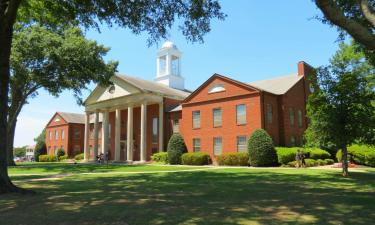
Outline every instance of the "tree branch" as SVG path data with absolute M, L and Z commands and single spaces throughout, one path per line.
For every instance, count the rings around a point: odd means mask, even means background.
M 343 29 L 349 33 L 355 40 L 362 44 L 366 46 L 370 49 L 375 51 L 375 34 L 373 34 L 371 30 L 359 23 L 353 20 L 346 17 L 342 11 L 333 0 L 315 0 L 316 5 L 320 8 L 326 18 L 333 24 Z
M 363 14 L 366 19 L 375 27 L 375 12 L 374 14 L 373 10 L 369 4 L 368 0 L 360 0 L 360 7 Z
M 5 14 L 6 21 L 8 26 L 13 26 L 13 25 L 15 22 L 17 14 L 18 9 L 22 0 L 9 0 L 8 5 L 6 9 L 4 14 Z

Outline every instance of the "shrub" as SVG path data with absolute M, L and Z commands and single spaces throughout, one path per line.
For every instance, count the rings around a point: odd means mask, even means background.
M 334 160 L 332 159 L 324 159 L 324 160 L 326 164 L 326 165 L 330 165 L 334 164 Z
M 287 165 L 291 167 L 296 167 L 297 163 L 297 161 L 290 161 L 292 162 L 288 162 Z
M 186 153 L 182 154 L 181 158 L 182 164 L 187 165 L 206 165 L 211 164 L 211 159 L 209 154 L 202 152 L 194 152 L 192 153 Z
M 62 155 L 64 156 L 61 156 L 58 158 L 60 162 L 61 161 L 68 159 L 68 156 L 66 155 Z
M 58 149 L 56 152 L 56 156 L 59 160 L 60 157 L 65 155 L 65 153 L 63 149 Z
M 317 159 L 316 162 L 317 165 L 320 166 L 326 165 L 326 162 L 322 159 Z
M 364 145 L 353 145 L 349 147 L 348 148 L 348 159 L 353 161 L 353 162 L 357 164 L 370 166 L 375 167 L 375 148 L 373 147 L 368 146 Z M 342 152 L 343 151 L 339 150 L 336 155 L 337 160 L 340 162 L 342 161 Z
M 162 163 L 167 164 L 168 162 L 168 153 L 166 152 L 160 152 L 153 154 L 151 157 L 151 158 L 153 161 Z
M 249 164 L 249 154 L 245 152 L 240 152 L 238 153 L 229 153 L 223 154 L 217 157 L 217 161 L 219 165 L 236 166 L 248 166 Z
M 56 162 L 57 160 L 56 156 L 54 155 L 39 155 L 39 162 Z
M 75 160 L 80 161 L 78 160 L 83 160 L 84 158 L 84 153 L 81 153 L 74 156 L 74 158 Z
M 330 153 L 324 150 L 316 148 L 311 148 L 291 147 L 276 147 L 277 154 L 278 158 L 278 162 L 281 164 L 288 164 L 288 162 L 294 161 L 298 149 L 305 153 L 306 158 L 319 159 L 324 159 L 329 158 L 331 157 Z
M 39 156 L 42 155 L 46 154 L 46 150 L 45 147 L 41 146 L 43 147 L 38 148 L 36 147 L 34 151 L 34 160 L 37 162 L 39 162 Z
M 173 134 L 170 139 L 168 143 L 167 149 L 168 155 L 168 160 L 170 164 L 181 164 L 181 158 L 182 154 L 186 152 L 186 146 L 184 142 L 183 137 L 179 134 Z
M 327 159 L 331 157 L 330 153 L 324 150 L 316 148 L 311 148 L 313 149 L 308 149 L 308 151 L 310 154 L 310 158 L 313 159 Z
M 317 166 L 317 164 L 316 160 L 312 159 L 305 159 L 306 166 L 308 167 L 312 167 Z
M 258 129 L 253 132 L 253 133 L 249 139 L 248 142 L 249 161 L 250 165 L 255 166 L 268 166 L 277 164 L 277 154 L 275 149 L 273 143 L 272 139 L 266 131 L 262 129 Z

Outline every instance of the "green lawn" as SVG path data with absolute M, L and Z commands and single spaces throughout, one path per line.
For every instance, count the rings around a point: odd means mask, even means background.
M 153 166 L 114 166 L 99 168 L 95 165 L 47 165 L 42 166 L 30 165 L 19 168 L 11 168 L 11 174 L 18 175 L 13 178 L 18 185 L 35 190 L 39 194 L 32 196 L 25 196 L 13 194 L 0 196 L 0 224 L 111 224 L 115 225 L 124 224 L 303 224 L 375 224 L 375 171 L 358 173 L 353 172 L 349 178 L 342 178 L 339 171 L 312 169 L 250 169 L 246 168 L 212 169 L 171 173 L 161 172 L 137 174 L 124 172 L 185 170 L 191 167 Z M 34 174 L 41 171 L 47 173 L 51 171 L 56 174 L 74 173 L 72 175 L 55 180 L 29 180 L 48 176 L 44 175 L 21 176 L 25 171 Z M 93 172 L 105 172 L 100 174 L 79 174 L 86 171 Z M 203 167 L 193 167 L 199 170 Z

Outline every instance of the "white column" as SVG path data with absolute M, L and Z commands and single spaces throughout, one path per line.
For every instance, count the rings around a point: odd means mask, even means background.
M 96 160 L 96 156 L 98 155 L 98 144 L 99 128 L 98 130 L 99 122 L 99 113 L 97 110 L 95 113 L 94 131 L 94 160 Z
M 106 154 L 108 153 L 109 147 L 109 124 L 109 113 L 107 109 L 104 113 L 103 122 L 103 136 L 102 134 L 103 142 L 103 153 Z
M 161 74 L 160 73 L 160 57 L 157 57 L 157 63 L 156 61 L 157 66 L 156 67 L 156 72 L 158 78 Z
M 90 128 L 89 130 L 90 123 L 89 118 L 90 120 L 90 113 L 88 112 L 86 112 L 85 121 L 85 125 L 84 142 L 84 161 L 88 161 L 89 159 L 89 134 Z
M 115 155 L 114 160 L 116 161 L 120 161 L 120 143 L 121 125 L 121 111 L 120 109 L 116 109 L 115 128 Z
M 167 75 L 171 75 L 171 56 L 172 55 L 168 54 L 166 56 L 166 66 L 165 64 L 166 68 L 166 73 Z
M 162 152 L 164 150 L 163 141 L 164 135 L 163 131 L 164 125 L 163 118 L 164 120 L 164 114 L 163 103 L 159 103 L 159 121 L 158 119 L 159 127 L 159 133 L 158 131 L 159 138 L 158 136 L 159 140 L 159 148 L 159 152 Z
M 100 113 L 102 114 L 102 118 L 101 129 L 101 147 L 100 151 L 103 155 L 104 153 L 104 120 L 105 116 L 104 112 Z
M 141 162 L 145 162 L 146 161 L 146 157 L 147 151 L 146 153 L 147 143 L 147 103 L 145 102 L 143 102 L 141 106 L 141 131 L 140 150 L 140 160 Z
M 133 160 L 133 106 L 128 106 L 127 115 L 127 160 L 128 162 L 132 162 Z

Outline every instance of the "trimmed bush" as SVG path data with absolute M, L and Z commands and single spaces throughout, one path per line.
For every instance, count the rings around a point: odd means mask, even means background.
M 240 152 L 238 153 L 229 153 L 223 154 L 217 157 L 217 161 L 219 165 L 234 166 L 248 166 L 249 164 L 249 154 L 245 152 Z
M 324 159 L 324 160 L 326 164 L 326 165 L 330 165 L 334 164 L 334 160 L 332 159 Z
M 181 158 L 182 154 L 186 152 L 186 145 L 185 145 L 183 137 L 179 134 L 173 134 L 170 139 L 168 143 L 167 149 L 168 155 L 168 160 L 170 164 L 181 164 Z
M 66 155 L 62 155 L 64 156 L 61 156 L 58 158 L 60 162 L 61 161 L 68 159 L 68 156 Z
M 277 156 L 276 151 L 274 147 L 272 139 L 268 133 L 264 130 L 262 129 L 258 129 L 253 132 L 253 133 L 249 139 L 248 142 L 249 162 L 251 166 L 269 166 L 276 165 L 277 163 Z
M 167 164 L 168 162 L 168 153 L 166 152 L 158 152 L 160 153 L 156 153 L 151 156 L 151 159 L 156 162 L 161 162 L 159 163 Z
M 81 153 L 74 156 L 74 158 L 75 160 L 80 161 L 78 160 L 83 160 L 84 158 L 84 153 Z
M 357 164 L 371 166 L 371 167 L 375 167 L 375 148 L 363 145 L 353 145 L 349 147 L 348 148 L 348 160 L 352 160 L 353 162 Z M 339 150 L 336 155 L 337 160 L 340 162 L 342 161 L 342 152 L 343 151 Z
M 56 156 L 59 160 L 60 158 L 60 157 L 65 155 L 65 151 L 62 149 L 58 149 L 56 152 Z
M 57 160 L 56 156 L 54 155 L 39 155 L 39 162 L 56 162 Z
M 290 161 L 292 162 L 288 162 L 287 165 L 291 167 L 296 167 L 297 163 L 297 161 Z
M 316 161 L 317 160 L 311 159 L 305 159 L 306 167 L 313 167 L 318 165 Z
M 316 162 L 317 165 L 320 166 L 326 165 L 325 161 L 322 159 L 317 159 Z
M 306 157 L 308 158 L 317 159 L 326 159 L 331 157 L 330 153 L 324 150 L 316 148 L 308 148 L 294 147 L 288 148 L 290 147 L 276 147 L 277 154 L 278 158 L 278 162 L 285 165 L 289 162 L 294 161 L 298 149 L 303 152 L 304 152 Z
M 211 164 L 211 159 L 209 154 L 202 152 L 194 152 L 192 153 L 186 153 L 182 154 L 181 159 L 182 164 L 187 165 L 207 165 Z

